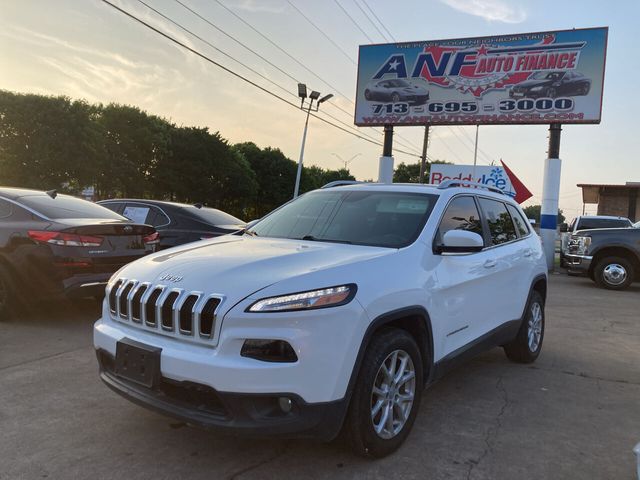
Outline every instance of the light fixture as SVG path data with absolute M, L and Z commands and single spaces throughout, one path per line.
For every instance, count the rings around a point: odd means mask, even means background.
M 318 104 L 322 103 L 328 100 L 333 97 L 333 94 L 328 94 L 318 100 Z
M 317 100 L 319 98 L 320 94 L 320 92 L 314 91 L 312 91 L 309 96 L 309 98 L 313 100 Z
M 301 99 L 305 100 L 303 99 L 307 98 L 307 89 L 306 85 L 302 83 L 298 83 L 298 95 Z

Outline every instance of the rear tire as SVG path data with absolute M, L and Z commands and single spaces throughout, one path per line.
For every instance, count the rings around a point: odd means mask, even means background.
M 603 288 L 614 290 L 624 290 L 632 283 L 635 277 L 635 273 L 634 268 L 631 262 L 625 258 L 612 256 L 605 258 L 598 262 L 594 270 L 594 279 L 597 285 Z
M 406 331 L 394 328 L 385 330 L 374 336 L 367 348 L 357 379 L 343 431 L 354 452 L 359 455 L 367 457 L 380 458 L 392 453 L 402 444 L 409 434 L 419 409 L 423 385 L 423 366 L 420 351 L 413 337 Z
M 544 308 L 544 300 L 539 292 L 534 290 L 527 305 L 521 326 L 515 339 L 510 343 L 504 346 L 504 350 L 507 357 L 512 361 L 519 363 L 531 363 L 535 361 L 539 355 L 541 350 L 544 336 L 545 321 Z

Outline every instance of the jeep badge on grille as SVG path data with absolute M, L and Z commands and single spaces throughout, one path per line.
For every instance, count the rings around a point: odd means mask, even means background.
M 175 283 L 180 282 L 183 278 L 183 276 L 168 274 L 164 274 L 158 279 L 162 281 L 167 281 Z

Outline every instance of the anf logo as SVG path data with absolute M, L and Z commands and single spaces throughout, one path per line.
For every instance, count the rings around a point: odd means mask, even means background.
M 525 81 L 535 72 L 572 70 L 576 68 L 581 50 L 586 44 L 585 42 L 564 43 L 555 43 L 555 35 L 547 35 L 533 43 L 518 45 L 483 44 L 461 46 L 431 45 L 425 47 L 423 52 L 418 54 L 413 65 L 407 65 L 404 54 L 392 54 L 374 75 L 373 79 L 388 78 L 423 78 L 429 82 L 446 88 L 451 87 L 478 97 L 491 90 L 502 89 Z

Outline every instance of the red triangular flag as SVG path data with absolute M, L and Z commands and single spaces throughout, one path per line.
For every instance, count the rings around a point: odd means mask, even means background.
M 521 204 L 525 201 L 533 196 L 533 195 L 528 189 L 518 178 L 507 166 L 501 159 L 501 163 L 506 173 L 509 178 L 514 189 L 516 194 L 515 199 L 517 203 Z

